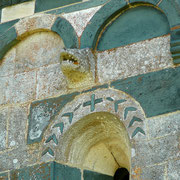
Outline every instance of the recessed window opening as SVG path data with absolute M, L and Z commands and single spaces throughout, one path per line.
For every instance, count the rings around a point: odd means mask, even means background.
M 115 173 L 114 178 L 114 180 L 129 180 L 129 171 L 125 168 L 118 168 Z

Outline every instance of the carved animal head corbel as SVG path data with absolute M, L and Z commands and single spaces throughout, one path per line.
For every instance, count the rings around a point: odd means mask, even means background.
M 68 82 L 68 86 L 71 88 L 75 88 L 79 87 L 88 86 L 94 84 L 95 78 L 95 58 L 90 49 L 63 49 L 60 54 L 60 59 L 61 69 Z

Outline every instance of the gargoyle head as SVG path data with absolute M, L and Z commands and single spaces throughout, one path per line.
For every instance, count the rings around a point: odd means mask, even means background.
M 86 86 L 86 85 L 90 85 L 94 83 L 95 75 L 95 61 L 94 56 L 91 51 L 90 49 L 63 49 L 60 54 L 60 59 L 61 69 L 63 73 L 67 79 L 68 84 L 70 88 Z

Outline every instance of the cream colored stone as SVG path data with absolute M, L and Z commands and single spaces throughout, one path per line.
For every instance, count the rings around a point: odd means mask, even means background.
M 94 15 L 101 7 L 102 6 L 97 6 L 99 7 L 95 7 L 79 11 L 77 11 L 70 13 L 64 14 L 63 17 L 67 19 L 71 24 L 74 28 L 79 38 L 81 36 L 85 28 L 91 19 Z
M 1 22 L 5 22 L 20 18 L 21 18 L 35 14 L 34 13 L 35 5 L 35 1 L 29 1 L 31 2 L 27 2 L 23 3 L 8 7 L 2 9 L 2 15 Z
M 84 167 L 88 167 L 90 169 L 98 171 L 103 173 L 106 174 L 114 176 L 114 174 L 116 170 L 119 167 L 112 154 L 111 153 L 103 143 L 100 143 L 100 144 L 93 146 L 90 150 L 90 151 L 87 156 L 85 162 Z
M 147 40 L 124 46 L 113 49 L 110 51 L 108 50 L 100 52 L 97 53 L 97 72 L 100 83 L 105 83 L 108 81 L 119 79 L 123 79 L 129 77 L 135 76 L 140 74 L 144 74 L 155 71 L 165 69 L 163 68 L 168 68 L 173 67 L 173 63 L 170 51 L 170 35 L 165 35 L 167 36 L 163 36 L 151 39 L 152 40 Z
M 39 30 L 43 31 L 51 30 L 51 28 L 56 18 L 56 16 L 55 15 L 47 14 L 35 14 L 35 15 L 28 17 L 22 19 L 15 24 L 16 32 L 17 32 L 17 36 L 27 35 L 28 33 L 30 34 L 36 32 L 40 31 Z

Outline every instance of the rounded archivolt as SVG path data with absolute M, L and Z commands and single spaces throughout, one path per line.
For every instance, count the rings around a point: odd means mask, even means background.
M 124 167 L 130 171 L 130 156 L 131 152 L 130 143 L 146 138 L 145 117 L 144 113 L 138 102 L 121 91 L 110 89 L 100 89 L 76 97 L 73 101 L 65 106 L 58 116 L 57 115 L 52 123 L 45 132 L 43 144 L 42 160 L 51 157 L 59 161 L 72 164 L 76 166 L 82 166 L 91 169 L 93 169 L 96 158 L 101 157 L 97 162 L 95 170 L 112 176 L 119 167 Z M 109 169 L 108 163 L 105 165 L 101 164 L 102 158 L 107 156 L 106 162 L 110 161 L 112 165 Z M 96 153 L 96 157 L 93 159 L 92 155 Z M 100 155 L 104 152 L 103 156 Z M 121 155 L 119 156 L 118 151 Z
M 62 17 L 58 17 L 54 15 L 41 14 L 37 15 L 36 15 L 22 19 L 19 21 L 13 26 L 8 29 L 5 33 L 0 36 L 0 40 L 1 44 L 0 49 L 0 62 L 4 56 L 7 52 L 9 50 L 15 45 L 20 42 L 24 40 L 24 38 L 28 37 L 28 36 L 38 32 L 45 32 L 49 31 L 57 33 L 63 40 L 65 47 L 70 48 L 77 48 L 78 46 L 78 39 L 73 27 L 72 26 L 67 20 Z
M 143 1 L 135 0 L 129 0 L 128 4 L 124 1 L 115 0 L 111 0 L 106 4 L 94 15 L 85 29 L 81 37 L 81 48 L 91 48 L 99 50 L 111 49 L 119 46 L 123 46 L 129 44 L 167 34 L 171 33 L 171 51 L 173 59 L 174 64 L 180 64 L 180 58 L 179 51 L 180 53 L 179 42 L 179 28 L 180 30 L 179 21 L 179 15 L 180 3 L 177 1 L 166 0 L 162 1 L 154 0 L 141 0 Z
M 119 118 L 112 114 L 107 112 L 97 112 L 88 115 L 84 117 L 70 127 L 63 136 L 61 140 L 61 144 L 62 148 L 58 151 L 57 150 L 56 158 L 58 161 L 59 156 L 63 156 L 66 162 L 88 169 L 113 176 L 115 172 L 119 167 L 123 167 L 130 170 L 131 151 L 129 138 L 126 129 L 124 125 Z

